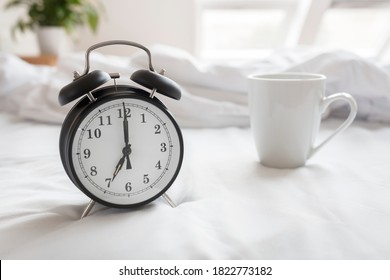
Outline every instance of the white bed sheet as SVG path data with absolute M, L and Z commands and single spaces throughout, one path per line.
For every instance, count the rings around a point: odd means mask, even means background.
M 183 129 L 185 155 L 182 170 L 168 193 L 179 206 L 173 209 L 161 199 L 137 210 L 113 209 L 97 206 L 91 215 L 82 220 L 78 219 L 89 200 L 68 179 L 62 167 L 58 152 L 58 138 L 60 126 L 26 121 L 14 116 L 0 113 L 0 259 L 390 259 L 390 127 L 375 123 L 356 122 L 311 159 L 306 167 L 290 170 L 267 169 L 258 163 L 249 128 Z M 323 137 L 337 126 L 340 120 L 330 119 L 324 122 L 320 136 Z

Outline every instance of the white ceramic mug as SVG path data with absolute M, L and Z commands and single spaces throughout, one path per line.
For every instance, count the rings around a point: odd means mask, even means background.
M 353 121 L 357 112 L 357 104 L 353 97 L 346 93 L 336 93 L 325 97 L 325 87 L 326 79 L 324 75 L 308 73 L 278 73 L 280 74 L 256 75 L 249 76 L 249 102 L 251 126 L 254 136 L 255 143 L 260 161 L 265 166 L 277 168 L 293 168 L 301 166 L 326 143 L 336 135 L 348 127 Z M 334 132 L 318 145 L 313 146 L 319 130 L 322 115 L 330 104 L 338 100 L 342 100 L 348 103 L 350 107 L 350 112 L 347 118 Z

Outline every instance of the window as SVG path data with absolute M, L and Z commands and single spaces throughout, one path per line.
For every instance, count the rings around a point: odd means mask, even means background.
M 352 50 L 361 55 L 371 57 L 378 57 L 385 54 L 385 42 L 389 39 L 390 33 L 390 1 L 335 1 L 331 6 L 324 14 L 316 36 L 313 43 L 314 45 L 319 46 L 340 47 Z
M 289 47 L 300 45 L 311 45 L 323 47 L 345 48 L 364 56 L 382 58 L 390 55 L 390 0 L 277 0 L 273 1 L 263 0 L 197 0 L 198 7 L 197 11 L 197 54 L 204 58 L 236 58 L 257 57 L 262 54 L 266 54 L 276 48 Z
M 261 53 L 267 50 L 283 45 L 287 30 L 286 25 L 289 25 L 291 11 L 294 7 L 297 1 L 289 0 L 282 0 L 270 1 L 260 0 L 254 1 L 238 0 L 234 1 L 212 0 L 199 1 L 200 5 L 198 15 L 198 26 L 197 49 L 199 56 L 207 58 L 240 57 L 247 55 L 248 56 Z

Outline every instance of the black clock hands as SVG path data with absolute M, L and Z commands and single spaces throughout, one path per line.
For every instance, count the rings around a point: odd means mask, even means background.
M 125 145 L 127 146 L 129 143 L 128 125 L 127 114 L 125 106 L 125 104 L 123 101 L 123 112 L 124 118 L 123 122 L 124 136 Z
M 122 151 L 123 155 L 117 164 L 114 171 L 112 181 L 113 181 L 116 176 L 122 168 L 122 167 L 126 158 L 127 161 L 127 164 L 126 169 L 132 169 L 130 161 L 129 156 L 131 153 L 131 148 L 129 143 L 128 145 L 124 147 Z
M 123 106 L 124 122 L 123 120 L 124 136 L 125 146 L 122 152 L 123 152 L 124 156 L 126 155 L 126 169 L 130 169 L 132 168 L 131 165 L 130 158 L 129 156 L 131 152 L 131 146 L 129 143 L 129 134 L 128 125 L 127 114 L 125 104 L 123 101 Z
M 124 102 L 123 104 L 123 118 L 124 118 L 123 122 L 123 126 L 124 138 L 125 146 L 122 150 L 123 155 L 117 164 L 115 168 L 115 170 L 113 174 L 112 181 L 114 180 L 114 179 L 122 168 L 125 160 L 126 160 L 126 169 L 132 169 L 132 166 L 130 160 L 131 148 L 131 144 L 129 144 L 129 133 L 127 115 L 125 104 Z
M 114 181 L 114 179 L 121 169 L 123 165 L 125 159 L 125 155 L 123 156 L 122 157 L 117 164 L 115 168 L 115 170 L 113 174 L 112 181 Z

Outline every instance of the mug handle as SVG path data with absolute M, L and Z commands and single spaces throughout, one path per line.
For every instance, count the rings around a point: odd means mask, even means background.
M 312 147 L 308 157 L 309 158 L 312 156 L 335 136 L 343 131 L 352 123 L 356 116 L 358 107 L 356 102 L 355 100 L 350 94 L 346 93 L 336 93 L 326 97 L 322 100 L 321 107 L 321 111 L 322 115 L 325 112 L 329 105 L 335 101 L 341 100 L 345 101 L 349 104 L 350 108 L 350 111 L 348 116 L 346 120 L 329 136 L 323 141 L 315 147 Z

